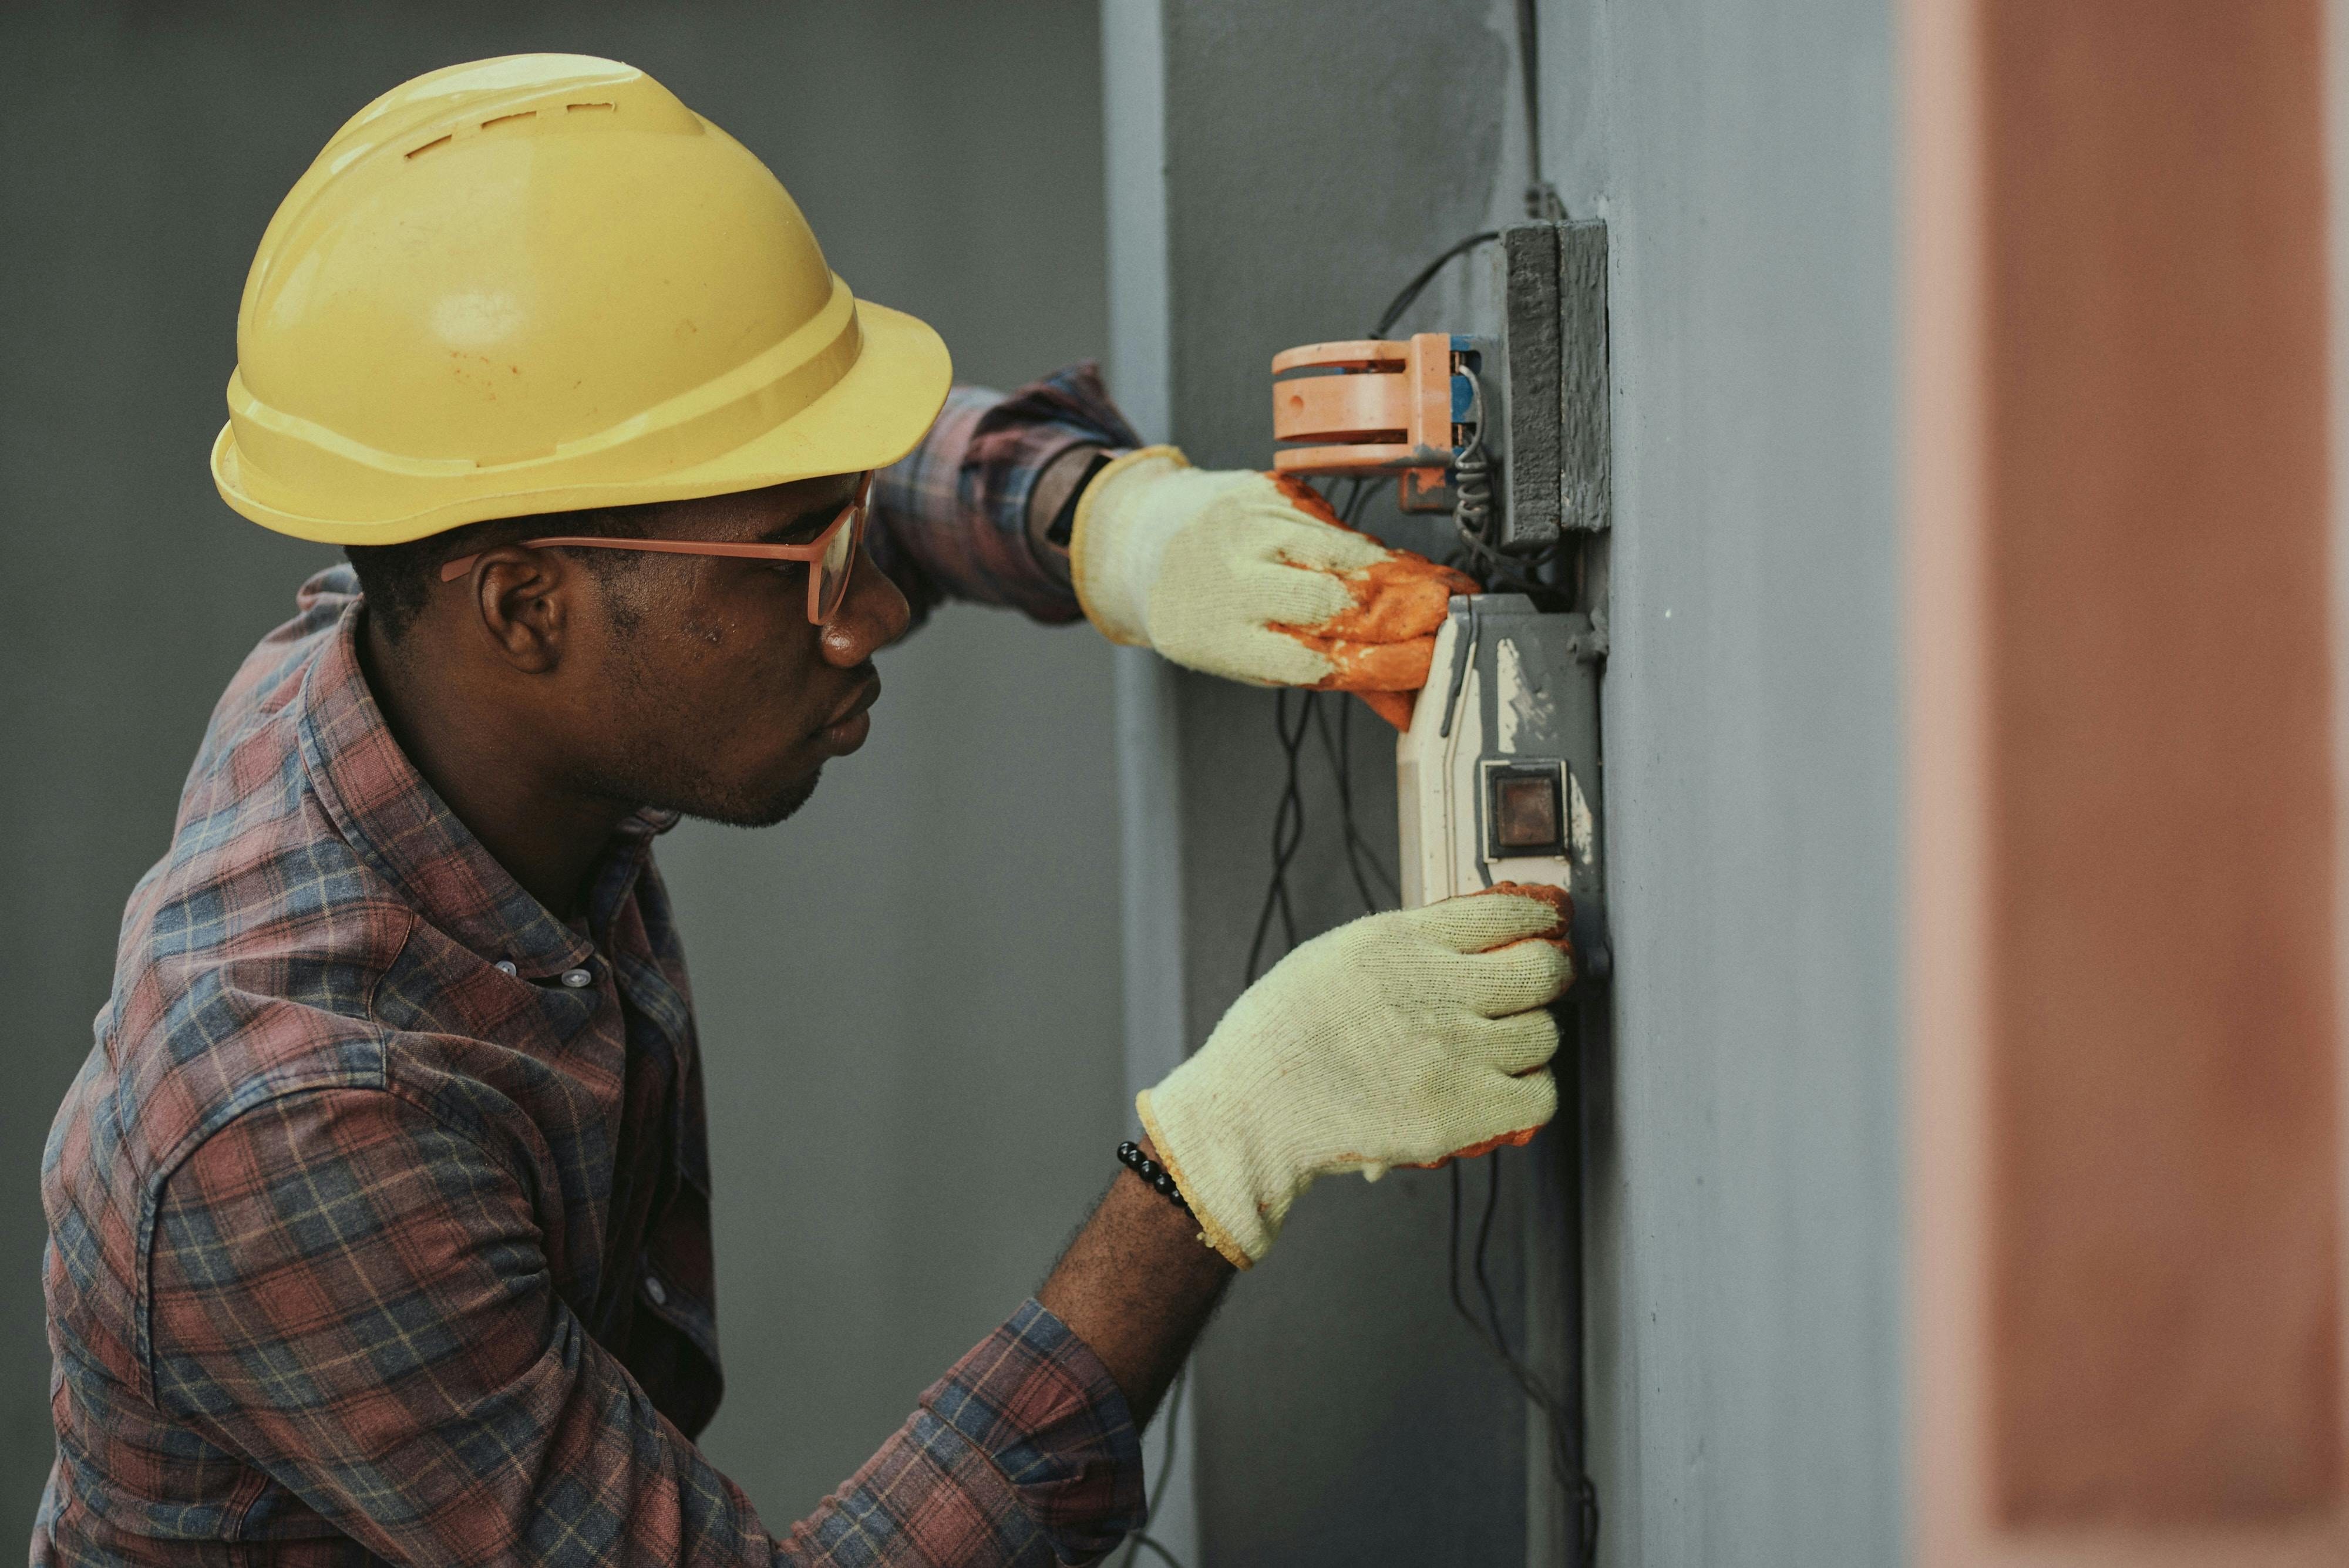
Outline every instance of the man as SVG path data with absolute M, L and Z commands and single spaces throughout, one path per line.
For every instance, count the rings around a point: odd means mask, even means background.
M 749 826 L 782 820 L 865 735 L 878 684 L 870 658 L 943 594 L 1017 604 L 1238 679 L 1400 692 L 1420 684 L 1453 574 L 1337 527 L 1261 475 L 1204 473 L 1136 440 L 1083 369 L 1006 399 L 949 388 L 945 348 L 921 323 L 853 297 L 758 160 L 638 72 L 584 57 L 519 57 L 433 72 L 370 104 L 330 141 L 264 234 L 239 312 L 239 364 L 212 470 L 229 504 L 264 525 L 347 547 L 232 681 L 189 776 L 171 850 L 133 893 L 95 1048 L 60 1111 L 44 1161 L 57 1459 L 33 1535 L 35 1563 L 1040 1563 L 1095 1558 L 1140 1519 L 1139 1433 L 1230 1275 L 1266 1255 L 1293 1199 L 1318 1173 L 1436 1161 L 1540 1125 L 1552 1112 L 1550 1002 L 1568 971 L 1554 909 L 1507 893 L 1365 919 L 1299 949 L 1237 1002 L 1205 1048 L 1140 1101 L 1148 1134 L 1039 1293 L 925 1394 L 905 1427 L 807 1520 L 773 1533 L 690 1442 L 719 1400 L 701 1079 L 684 965 L 648 844 L 682 812 Z M 954 1151 L 907 1148 L 947 1180 Z

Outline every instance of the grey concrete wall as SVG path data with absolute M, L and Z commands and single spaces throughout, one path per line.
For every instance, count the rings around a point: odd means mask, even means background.
M 219 504 L 202 468 L 233 357 L 233 310 L 252 250 L 276 201 L 341 119 L 396 80 L 457 59 L 540 47 L 608 53 L 644 66 L 770 161 L 806 209 L 833 263 L 860 292 L 924 315 L 945 332 L 963 376 L 1008 385 L 1105 347 L 1097 14 L 1092 3 L 712 4 L 11 5 L 0 14 L 0 55 L 12 67 L 0 130 L 0 971 L 12 1091 L 0 1104 L 0 1522 L 27 1523 L 50 1455 L 38 1284 L 37 1157 L 51 1111 L 89 1042 L 124 895 L 165 843 L 179 784 L 221 681 L 328 551 L 264 534 Z M 791 825 L 758 836 L 687 826 L 662 846 L 692 951 L 710 1076 L 728 1398 L 708 1446 L 776 1523 L 796 1517 L 871 1451 L 930 1379 L 1033 1286 L 1108 1173 L 1121 1086 L 1109 657 L 1097 638 L 955 609 L 885 661 L 874 738 Z
M 1614 642 L 1604 689 L 1619 1045 L 1600 1091 L 1592 1198 L 1592 1440 L 1610 1564 L 1879 1565 L 1900 1560 L 1898 681 L 1896 431 L 1897 146 L 1890 8 L 1878 0 L 1646 0 L 1638 5 L 1545 0 L 1541 14 L 1546 163 L 1573 209 L 1610 223 L 1615 463 Z

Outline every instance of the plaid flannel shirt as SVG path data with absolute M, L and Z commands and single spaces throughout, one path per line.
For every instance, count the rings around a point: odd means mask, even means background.
M 558 919 L 513 882 L 417 774 L 387 728 L 357 664 L 356 579 L 340 567 L 305 584 L 295 616 L 250 655 L 216 710 L 184 791 L 171 849 L 131 894 L 95 1046 L 57 1116 L 43 1161 L 56 1461 L 32 1537 L 34 1564 L 226 1563 L 979 1564 L 1091 1561 L 1140 1519 L 1140 1448 L 1122 1396 L 1091 1351 L 1031 1300 L 924 1393 L 912 1417 L 835 1496 L 779 1536 L 691 1442 L 719 1401 L 703 1087 L 684 959 L 649 846 L 672 818 L 639 812 L 615 837 L 577 926 Z M 1024 500 L 1036 471 L 1073 441 L 1132 441 L 1084 366 L 1009 399 L 958 389 L 947 419 L 885 486 L 874 541 L 925 605 L 948 593 L 1061 613 L 1067 597 L 1025 552 Z
M 1082 614 L 1073 592 L 1038 564 L 1027 533 L 1028 500 L 1036 482 L 1052 462 L 1076 445 L 1130 449 L 1143 444 L 1109 399 L 1092 363 L 1086 361 L 1006 396 L 978 388 L 955 387 L 930 434 L 912 456 L 881 473 L 876 482 L 871 549 L 875 560 L 905 592 L 918 618 L 946 597 L 1011 606 L 1045 623 L 1071 622 Z

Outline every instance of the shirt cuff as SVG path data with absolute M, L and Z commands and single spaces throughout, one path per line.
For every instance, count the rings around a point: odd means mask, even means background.
M 955 388 L 936 424 L 913 454 L 877 477 L 870 545 L 877 563 L 905 589 L 918 614 L 941 597 L 1014 607 L 1043 622 L 1071 622 L 1082 614 L 1072 589 L 1039 562 L 1030 538 L 1028 507 L 1036 482 L 1055 460 L 1075 446 L 1131 447 L 1143 444 L 1102 388 L 1096 365 L 1084 361 L 1006 395 L 971 387 Z
M 959 1438 L 985 1459 L 1014 1495 L 1018 1508 L 1043 1532 L 1059 1560 L 1071 1563 L 1093 1563 L 1144 1521 L 1146 1508 L 1141 1444 L 1123 1394 L 1090 1348 L 1054 1314 L 1031 1299 L 921 1397 L 920 1408 L 945 1429 L 930 1439 Z

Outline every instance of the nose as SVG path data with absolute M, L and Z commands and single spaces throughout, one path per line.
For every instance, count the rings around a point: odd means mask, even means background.
M 905 634 L 910 622 L 910 605 L 898 587 L 874 565 L 860 546 L 846 593 L 835 616 L 821 628 L 820 646 L 824 661 L 840 669 L 853 669 Z

